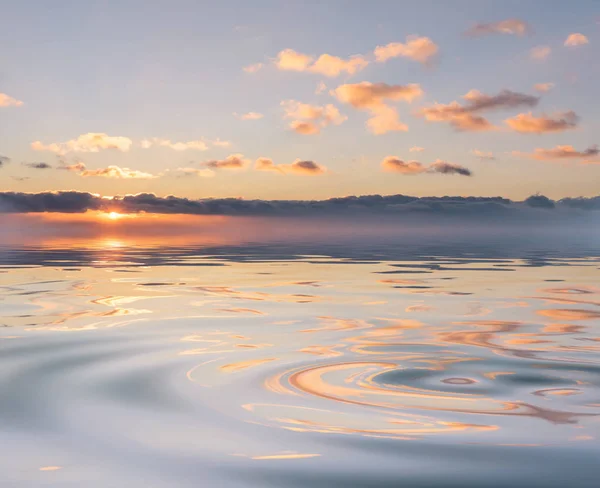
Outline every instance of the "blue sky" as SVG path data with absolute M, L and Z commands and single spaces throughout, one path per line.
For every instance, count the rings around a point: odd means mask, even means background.
M 323 198 L 348 194 L 493 195 L 521 198 L 538 191 L 553 197 L 600 194 L 600 164 L 583 164 L 581 159 L 537 160 L 523 154 L 568 145 L 581 152 L 599 142 L 600 116 L 596 87 L 599 76 L 600 4 L 596 2 L 533 1 L 529 2 L 339 2 L 133 2 L 43 2 L 23 1 L 4 6 L 0 34 L 0 92 L 24 103 L 0 108 L 0 154 L 12 160 L 0 168 L 0 191 L 33 191 L 74 189 L 108 194 L 150 191 L 160 195 L 175 194 L 188 197 L 237 196 L 252 198 Z M 423 107 L 458 100 L 473 88 L 490 96 L 505 90 L 541 97 L 537 106 L 505 109 L 482 114 L 498 127 L 505 119 L 530 111 L 536 116 L 574 111 L 580 119 L 573 129 L 537 134 L 503 130 L 478 132 L 454 130 L 450 124 L 429 121 L 413 114 Z M 338 86 L 363 82 L 397 85 L 419 84 L 424 95 L 411 103 L 391 103 L 408 129 L 375 135 L 364 126 L 370 113 L 342 102 L 329 92 Z M 359 72 L 330 77 L 315 73 L 280 70 L 273 59 L 285 48 L 317 57 L 325 53 L 345 59 L 352 55 L 371 56 L 369 64 Z M 280 102 L 289 99 L 319 107 L 331 104 L 348 120 L 323 127 L 319 134 L 304 135 L 291 130 Z M 60 162 L 55 151 L 36 151 L 30 146 L 35 140 L 47 145 L 73 140 L 90 132 L 131 139 L 129 150 L 63 151 Z M 428 37 L 438 48 L 438 55 L 428 65 L 400 56 L 379 64 L 371 60 L 374 48 L 392 43 L 406 43 L 408 36 Z M 404 161 L 417 160 L 426 167 L 438 159 L 468 168 L 473 176 L 382 171 L 381 162 L 390 155 Z M 82 176 L 82 172 L 32 169 L 21 163 L 46 162 L 55 168 L 81 161 L 89 171 L 115 166 L 150 174 L 153 178 Z M 523 36 L 497 33 L 476 37 L 463 35 L 473 24 L 498 22 L 515 18 L 530 25 L 531 33 Z M 220 161 L 232 154 L 244 154 L 244 170 L 214 170 L 211 177 L 182 175 L 177 168 L 204 168 L 207 161 Z M 153 138 L 173 141 L 206 141 L 209 149 L 177 151 L 165 146 L 140 147 L 140 141 Z M 313 175 L 287 172 L 294 160 L 313 161 L 327 170 Z M 283 171 L 255 171 L 255 159 L 271 158 Z M 589 42 L 576 46 L 563 46 L 571 33 L 582 33 Z M 545 45 L 552 51 L 544 60 L 531 59 L 531 49 Z M 232 114 L 263 113 L 260 120 L 240 120 Z M 532 86 L 541 83 L 554 83 L 553 89 L 539 94 Z M 494 154 L 495 160 L 480 160 L 472 150 Z M 265 66 L 254 74 L 242 69 L 257 62 Z M 320 81 L 328 88 L 318 95 L 314 92 Z M 230 141 L 228 148 L 210 143 L 214 140 Z M 424 147 L 422 152 L 410 153 L 413 146 Z

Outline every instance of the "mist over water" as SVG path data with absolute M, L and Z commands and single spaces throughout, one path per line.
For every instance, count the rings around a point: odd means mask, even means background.
M 541 231 L 516 239 L 511 232 L 475 232 L 475 228 L 449 239 L 442 231 L 382 233 L 378 238 L 328 238 L 295 242 L 264 238 L 262 242 L 191 242 L 158 247 L 123 237 L 96 239 L 68 246 L 50 242 L 6 243 L 0 250 L 0 438 L 7 451 L 0 459 L 3 486 L 63 486 L 400 487 L 596 487 L 600 474 L 600 360 L 600 251 L 593 234 Z

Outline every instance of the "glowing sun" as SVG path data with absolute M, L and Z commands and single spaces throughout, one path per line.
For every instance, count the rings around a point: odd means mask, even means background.
M 120 213 L 116 212 L 110 212 L 103 215 L 108 219 L 111 220 L 118 220 L 124 217 L 124 215 Z

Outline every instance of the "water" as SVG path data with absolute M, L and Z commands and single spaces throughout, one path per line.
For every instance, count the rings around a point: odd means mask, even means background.
M 0 460 L 1 486 L 172 487 L 176 486 L 277 487 L 596 487 L 600 473 L 600 257 L 588 249 L 568 252 L 527 247 L 386 245 L 381 247 L 261 245 L 212 247 L 143 248 L 109 240 L 93 247 L 4 247 L 0 252 L 0 440 L 4 449 Z

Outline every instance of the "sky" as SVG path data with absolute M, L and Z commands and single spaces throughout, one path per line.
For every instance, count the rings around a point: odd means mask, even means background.
M 326 2 L 58 1 L 24 1 L 3 3 L 0 53 L 0 191 L 33 192 L 72 190 L 108 195 L 151 193 L 189 198 L 322 199 L 339 196 L 377 194 L 503 196 L 517 201 L 537 192 L 553 198 L 600 195 L 600 155 L 597 148 L 600 123 L 597 84 L 600 74 L 600 2 L 517 1 L 389 2 L 330 1 Z

